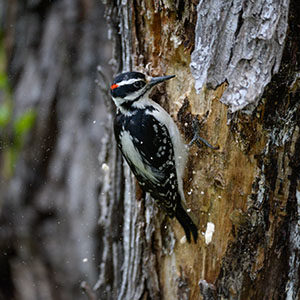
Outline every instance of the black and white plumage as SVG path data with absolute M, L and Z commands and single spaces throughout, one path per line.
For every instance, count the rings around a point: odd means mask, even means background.
M 171 218 L 175 216 L 182 226 L 185 232 L 188 241 L 191 242 L 191 232 L 196 243 L 198 235 L 196 226 L 185 210 L 185 200 L 182 179 L 186 162 L 187 154 L 186 147 L 182 141 L 178 128 L 171 117 L 161 106 L 150 99 L 149 96 L 150 91 L 154 85 L 174 77 L 174 76 L 155 77 L 150 78 L 139 72 L 126 72 L 117 76 L 111 86 L 111 92 L 112 98 L 117 107 L 117 114 L 115 119 L 114 128 L 115 135 L 118 146 L 138 181 L 143 191 L 148 192 L 160 207 L 164 209 Z

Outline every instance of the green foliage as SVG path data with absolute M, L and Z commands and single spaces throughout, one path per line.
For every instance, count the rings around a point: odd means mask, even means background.
M 11 104 L 10 106 L 9 102 L 4 102 L 0 107 L 0 129 L 6 127 L 10 121 L 11 117 Z M 1 87 L 0 89 L 1 91 Z
M 24 145 L 26 137 L 28 133 L 33 127 L 35 123 L 36 117 L 36 113 L 33 109 L 28 110 L 22 114 L 14 120 L 12 118 L 11 109 L 5 105 L 1 105 L 0 108 L 0 138 L 2 155 L 1 159 L 5 160 L 4 161 L 3 175 L 7 178 L 11 177 L 13 173 L 15 164 L 22 149 Z
M 16 118 L 13 117 L 13 101 L 11 89 L 8 77 L 6 71 L 6 64 L 7 66 L 5 51 L 3 45 L 3 39 L 0 31 L 0 159 L 1 173 L 6 178 L 13 176 L 14 167 L 20 153 L 24 145 L 27 134 L 33 128 L 36 118 L 36 112 L 31 108 Z
M 0 88 L 1 90 L 6 89 L 7 89 L 8 85 L 9 87 L 8 79 L 5 73 L 1 72 L 0 73 Z M 0 61 L 1 59 L 1 53 L 0 55 Z
M 16 136 L 23 136 L 33 127 L 36 117 L 36 112 L 32 110 L 28 110 L 16 119 L 14 123 L 14 132 Z

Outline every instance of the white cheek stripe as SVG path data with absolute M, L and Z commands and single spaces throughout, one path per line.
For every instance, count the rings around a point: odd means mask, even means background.
M 145 92 L 145 88 L 147 88 L 145 87 L 141 89 L 140 89 L 135 92 L 128 95 L 124 98 L 127 101 L 132 101 L 136 99 Z
M 123 81 L 116 83 L 118 86 L 129 85 L 139 81 L 145 81 L 141 78 L 136 79 L 138 78 L 133 78 L 125 81 Z

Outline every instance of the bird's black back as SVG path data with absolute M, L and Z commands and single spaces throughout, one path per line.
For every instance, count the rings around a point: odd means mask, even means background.
M 174 155 L 174 151 L 170 135 L 166 126 L 158 121 L 151 113 L 155 108 L 149 106 L 145 108 L 136 110 L 134 114 L 126 116 L 120 112 L 116 115 L 114 126 L 115 136 L 119 147 L 143 190 L 150 193 L 153 198 L 165 209 L 169 216 L 173 217 L 176 208 L 181 199 L 178 190 L 178 186 L 175 162 Z M 148 176 L 140 172 L 132 158 L 126 152 L 122 145 L 122 131 L 127 131 L 133 137 L 132 142 L 136 150 L 140 156 L 145 166 L 150 169 L 155 176 L 156 182 L 151 181 Z

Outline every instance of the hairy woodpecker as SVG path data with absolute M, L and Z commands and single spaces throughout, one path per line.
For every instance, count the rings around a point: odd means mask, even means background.
M 142 190 L 149 193 L 158 205 L 164 209 L 170 218 L 175 216 L 184 229 L 188 242 L 191 242 L 191 232 L 195 242 L 197 241 L 198 233 L 197 228 L 185 209 L 185 199 L 182 179 L 186 162 L 187 155 L 187 151 L 186 147 L 182 141 L 178 128 L 170 116 L 161 106 L 150 99 L 149 94 L 152 88 L 157 84 L 176 76 L 150 77 L 138 72 L 127 72 L 117 75 L 110 88 L 112 98 L 117 107 L 117 112 L 114 124 L 114 130 L 115 136 L 118 146 L 131 169 L 137 179 Z

